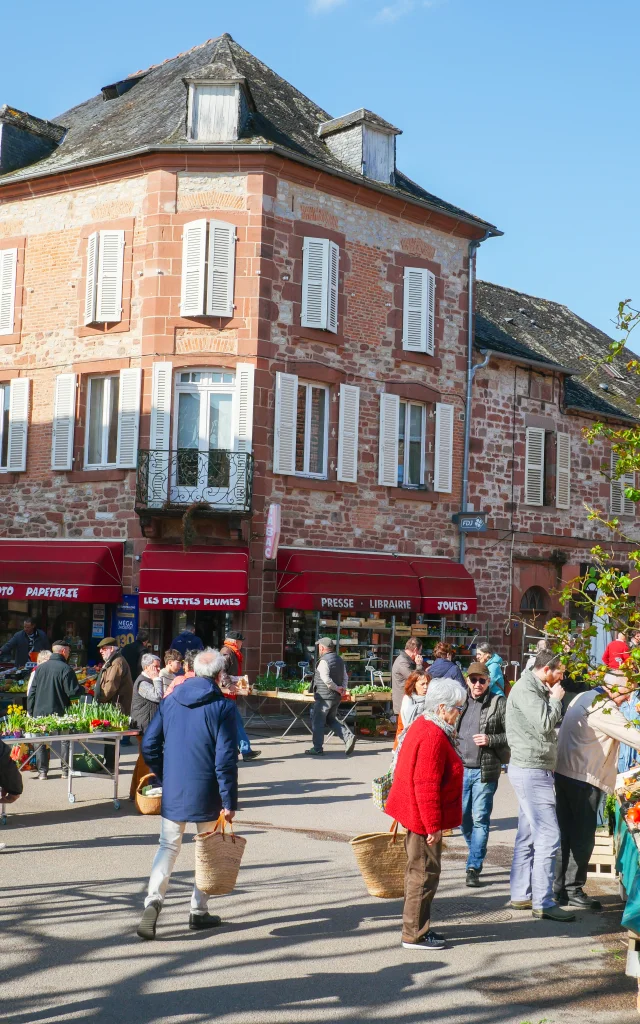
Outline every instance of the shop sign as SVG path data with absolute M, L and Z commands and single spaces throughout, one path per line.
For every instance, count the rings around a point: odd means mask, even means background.
M 119 646 L 123 646 L 128 643 L 133 642 L 138 631 L 138 599 L 137 595 L 123 595 L 122 599 L 117 605 L 113 614 L 112 625 L 112 634 L 117 641 Z
M 477 611 L 477 599 L 473 598 L 465 599 L 435 599 L 423 598 L 422 603 L 422 612 L 429 614 L 435 614 L 444 615 L 448 614 L 469 613 L 475 614 Z
M 279 544 L 281 528 L 281 508 L 280 504 L 271 504 L 268 512 L 265 530 L 265 559 L 269 560 L 276 558 Z
M 37 598 L 78 600 L 79 588 L 75 587 L 30 586 L 22 584 L 15 585 L 4 585 L 0 586 L 0 597 L 12 597 L 16 599 Z
M 219 609 L 239 609 L 244 607 L 244 600 L 239 597 L 217 596 L 206 596 L 188 597 L 181 595 L 165 595 L 159 596 L 145 595 L 141 598 L 143 607 L 152 608 L 186 608 Z
M 487 528 L 485 512 L 476 512 L 474 513 L 456 513 L 451 517 L 454 524 L 457 524 L 461 532 L 485 532 Z
M 415 602 L 409 598 L 405 599 L 362 597 L 337 597 L 321 596 L 318 601 L 320 610 L 350 611 L 361 610 L 368 610 L 398 612 L 419 610 L 419 602 Z
M 104 621 L 93 620 L 92 627 L 92 638 L 100 639 L 104 638 L 105 634 L 105 626 Z

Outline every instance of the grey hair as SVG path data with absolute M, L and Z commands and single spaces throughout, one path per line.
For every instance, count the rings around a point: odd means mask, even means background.
M 194 660 L 194 671 L 196 676 L 203 677 L 209 679 L 214 679 L 225 668 L 225 660 L 218 649 L 208 647 L 201 651 L 199 651 Z
M 463 705 L 467 699 L 467 692 L 456 680 L 445 678 L 435 678 L 429 685 L 425 699 L 424 708 L 424 712 L 435 712 L 438 707 L 443 705 L 447 711 L 458 705 Z
M 159 655 L 150 652 L 146 652 L 148 653 L 143 654 L 141 660 L 141 667 L 143 670 L 154 662 L 160 663 L 160 659 Z
M 494 649 L 488 642 L 484 642 L 477 645 L 476 650 L 483 653 L 494 654 Z

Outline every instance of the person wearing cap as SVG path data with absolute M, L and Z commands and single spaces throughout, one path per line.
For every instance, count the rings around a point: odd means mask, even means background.
M 469 667 L 466 681 L 468 696 L 458 724 L 458 746 L 464 767 L 462 832 L 469 850 L 466 867 L 466 886 L 475 888 L 480 886 L 479 880 L 487 848 L 493 801 L 500 777 L 502 766 L 508 758 L 508 752 L 505 721 L 506 699 L 503 694 L 492 693 L 490 673 L 487 664 L 475 661 Z
M 583 889 L 587 879 L 587 870 L 594 848 L 598 809 L 603 794 L 614 793 L 620 744 L 625 743 L 640 751 L 640 731 L 629 724 L 620 708 L 635 689 L 623 672 L 611 671 L 605 674 L 603 685 L 575 697 L 566 712 L 559 732 L 555 782 L 556 811 L 560 833 L 560 849 L 557 856 L 553 892 L 558 905 L 595 910 L 602 908 L 600 902 L 588 896 Z
M 27 713 L 32 717 L 48 715 L 64 715 L 74 700 L 85 698 L 86 694 L 84 689 L 79 683 L 73 669 L 68 663 L 71 648 L 63 641 L 58 641 L 53 644 L 50 658 L 38 666 L 32 680 L 27 697 Z M 49 751 L 46 744 L 40 744 L 36 751 L 36 760 L 39 780 L 46 780 L 49 767 Z M 68 776 L 69 754 L 69 741 L 61 741 L 61 760 L 63 777 Z
M 244 636 L 240 631 L 230 631 L 226 636 L 220 653 L 224 660 L 224 667 L 219 677 L 218 682 L 224 696 L 236 703 L 237 697 L 237 685 L 242 672 L 244 657 L 242 651 Z M 235 704 L 238 744 L 238 749 L 242 756 L 243 760 L 253 760 L 260 756 L 261 751 L 252 749 L 237 703 Z
M 111 637 L 106 637 L 97 645 L 103 660 L 103 667 L 97 676 L 94 694 L 94 699 L 99 703 L 109 703 L 118 705 L 126 715 L 130 715 L 133 693 L 133 681 L 128 663 L 123 657 L 115 639 Z M 113 774 L 115 764 L 115 746 L 108 742 L 104 747 L 105 769 Z
M 318 654 L 312 687 L 314 694 L 314 704 L 311 711 L 313 746 L 306 751 L 307 755 L 320 756 L 324 753 L 323 747 L 325 727 L 329 727 L 337 737 L 344 741 L 346 756 L 351 756 L 357 739 L 344 723 L 338 722 L 337 711 L 348 684 L 348 677 L 344 661 L 336 653 L 334 640 L 328 637 L 322 637 L 317 642 Z

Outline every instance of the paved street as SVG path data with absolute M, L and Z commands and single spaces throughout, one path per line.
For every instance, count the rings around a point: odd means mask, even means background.
M 134 935 L 157 835 L 158 818 L 139 816 L 127 800 L 117 813 L 108 799 L 109 784 L 95 780 L 77 780 L 78 803 L 69 807 L 63 782 L 56 777 L 44 783 L 30 777 L 1 837 L 9 846 L 0 856 L 2 894 L 2 1020 L 23 1024 L 92 1020 L 96 1024 L 185 1024 L 195 1022 L 314 1024 L 318 1022 L 411 1024 L 420 1020 L 450 1024 L 625 1024 L 637 1021 L 635 982 L 624 976 L 625 939 L 619 927 L 621 907 L 612 885 L 590 887 L 603 893 L 605 911 L 597 916 L 580 913 L 576 923 L 562 927 L 506 908 L 508 867 L 515 823 L 515 802 L 506 777 L 501 782 L 484 878 L 488 884 L 476 892 L 463 888 L 463 839 L 448 840 L 441 887 L 434 906 L 439 927 L 453 942 L 449 949 L 429 954 L 404 950 L 399 943 L 400 902 L 369 898 L 346 840 L 357 833 L 385 828 L 388 821 L 370 801 L 370 779 L 387 768 L 390 744 L 360 742 L 352 759 L 346 761 L 336 740 L 329 740 L 323 760 L 303 757 L 307 738 L 259 738 L 265 759 L 240 767 L 241 805 L 237 829 L 249 839 L 238 890 L 215 907 L 227 923 L 213 934 L 188 932 L 186 925 L 195 845 L 186 839 L 154 942 L 144 944 Z M 124 770 L 129 773 L 134 755 L 127 753 Z M 123 797 L 128 789 L 128 773 L 120 785 Z

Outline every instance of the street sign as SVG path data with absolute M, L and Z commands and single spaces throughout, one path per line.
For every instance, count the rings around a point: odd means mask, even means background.
M 461 532 L 481 532 L 486 531 L 487 527 L 486 522 L 486 513 L 482 512 L 475 512 L 473 513 L 457 513 L 452 516 L 452 522 L 458 525 Z

